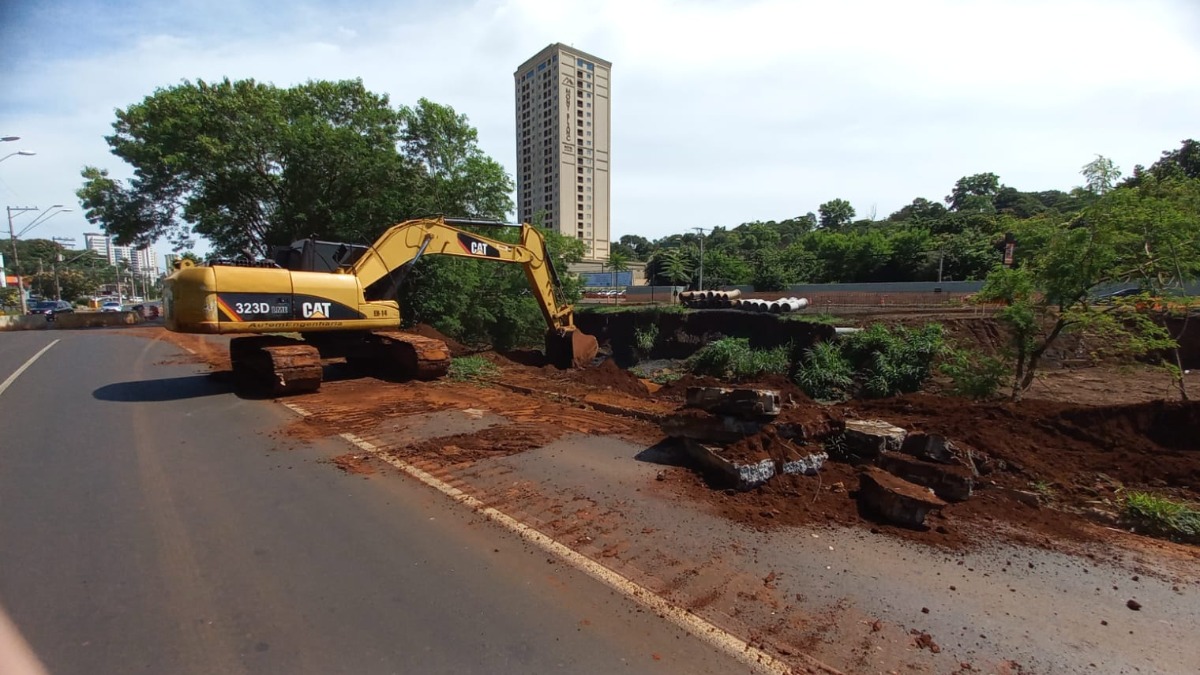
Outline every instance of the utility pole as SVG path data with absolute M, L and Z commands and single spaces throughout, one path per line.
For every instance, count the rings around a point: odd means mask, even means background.
M 943 273 L 944 255 L 944 249 L 939 251 L 939 256 L 938 279 L 938 283 L 942 282 Z
M 14 273 L 17 279 L 18 293 L 20 302 L 21 314 L 26 314 L 28 310 L 23 284 L 23 280 L 19 272 L 19 260 L 16 243 L 17 239 L 14 231 L 13 222 L 13 216 L 14 212 L 19 213 L 38 210 L 37 207 L 15 207 L 7 206 L 7 212 L 8 224 L 13 253 L 13 267 Z
M 698 290 L 703 291 L 703 275 L 704 253 L 704 231 L 702 227 L 693 228 L 699 234 L 700 244 L 700 254 L 699 269 Z

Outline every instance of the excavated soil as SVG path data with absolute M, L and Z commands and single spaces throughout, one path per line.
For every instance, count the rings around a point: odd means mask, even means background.
M 1200 402 L 1154 402 L 1089 408 L 1045 401 L 1026 401 L 1019 403 L 979 403 L 920 394 L 853 404 L 854 412 L 863 417 L 877 417 L 907 429 L 937 433 L 986 454 L 992 461 L 981 466 L 987 477 L 1002 484 L 1028 489 L 1031 482 L 1048 484 L 1051 488 L 1084 498 L 1113 497 L 1118 486 L 1151 488 L 1174 487 L 1200 499 L 1200 414 Z
M 598 366 L 584 369 L 569 371 L 569 379 L 574 382 L 601 389 L 608 389 L 640 398 L 649 397 L 649 391 L 644 382 L 631 372 L 621 368 L 613 360 L 605 360 Z
M 929 544 L 956 548 L 999 538 L 1055 548 L 1077 541 L 1107 540 L 1113 532 L 1074 514 L 1099 506 L 1113 512 L 1124 489 L 1146 489 L 1200 502 L 1200 410 L 1200 403 L 1163 402 L 1119 403 L 1124 387 L 1111 387 L 1104 406 L 1048 401 L 979 403 L 929 394 L 917 394 L 876 401 L 853 401 L 833 407 L 817 405 L 783 379 L 736 384 L 784 392 L 785 407 L 777 422 L 799 423 L 812 428 L 834 429 L 842 418 L 882 419 L 909 430 L 941 434 L 971 453 L 981 474 L 973 497 L 929 516 L 925 531 L 883 525 L 860 513 L 854 496 L 859 482 L 853 466 L 829 461 L 817 476 L 778 476 L 765 485 L 745 493 L 712 489 L 697 472 L 666 472 L 664 479 L 699 506 L 755 528 L 822 523 L 853 525 Z M 677 410 L 689 386 L 732 386 L 709 378 L 684 377 L 650 394 L 642 382 L 610 361 L 588 371 L 559 371 L 532 360 L 528 366 L 496 353 L 485 353 L 501 369 L 497 384 L 389 383 L 370 378 L 326 382 L 319 392 L 295 398 L 315 415 L 295 423 L 281 433 L 296 440 L 329 433 L 334 429 L 378 425 L 428 411 L 481 408 L 508 420 L 492 428 L 397 446 L 396 453 L 450 466 L 538 448 L 568 432 L 618 436 L 649 447 L 662 442 L 662 433 L 650 421 Z M 139 327 L 128 332 L 179 343 L 216 370 L 229 368 L 223 341 Z M 781 459 L 816 450 L 819 439 L 802 444 L 765 435 L 735 444 L 728 452 Z M 1057 370 L 1058 386 L 1068 391 L 1067 378 L 1099 370 Z
M 450 337 L 445 335 L 432 326 L 425 324 L 418 324 L 404 329 L 404 331 L 428 338 L 439 340 L 445 343 L 450 352 L 452 357 L 457 357 L 471 354 L 480 351 L 466 346 Z

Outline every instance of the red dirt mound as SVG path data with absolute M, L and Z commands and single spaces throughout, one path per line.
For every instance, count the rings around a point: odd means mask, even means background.
M 439 340 L 446 344 L 453 358 L 470 354 L 475 351 L 455 340 L 443 334 L 435 328 L 426 324 L 417 324 L 404 330 L 408 332 L 428 338 Z
M 741 462 L 755 462 L 768 458 L 772 459 L 778 468 L 783 464 L 823 451 L 820 446 L 803 445 L 802 441 L 790 441 L 779 436 L 773 427 L 769 426 L 759 433 L 744 438 L 723 448 L 719 454 L 730 461 Z
M 1108 482 L 1098 473 L 1132 487 L 1174 487 L 1200 498 L 1200 442 L 1200 403 L 1162 402 L 1090 408 L 1043 401 L 1026 401 L 1019 403 L 977 403 L 916 393 L 898 398 L 852 403 L 854 410 L 862 417 L 877 417 L 906 428 L 942 434 L 953 441 L 962 442 L 989 455 L 1003 471 L 987 476 L 1000 482 L 1005 472 L 1023 477 L 1026 481 L 1043 481 L 1072 493 L 1093 494 Z M 1023 488 L 1019 481 L 1009 481 Z
M 621 368 L 613 360 L 609 359 L 594 367 L 571 371 L 569 378 L 573 381 L 598 388 L 607 388 L 637 397 L 644 398 L 649 396 L 649 391 L 643 382 L 634 374 Z

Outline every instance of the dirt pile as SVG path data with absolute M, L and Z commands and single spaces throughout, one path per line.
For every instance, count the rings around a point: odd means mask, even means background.
M 425 324 L 417 324 L 404 330 L 423 337 L 439 340 L 445 343 L 450 352 L 452 357 L 457 357 L 471 354 L 477 351 L 445 335 L 432 326 Z
M 575 382 L 600 389 L 610 389 L 641 398 L 649 397 L 649 391 L 645 384 L 634 374 L 621 368 L 613 360 L 605 360 L 599 366 L 570 371 L 568 378 Z
M 822 452 L 821 445 L 806 444 L 799 439 L 789 440 L 779 435 L 773 426 L 768 425 L 759 433 L 745 437 L 722 448 L 719 454 L 727 460 L 738 463 L 751 463 L 770 458 L 778 466 L 798 460 L 804 457 Z
M 1033 481 L 1083 498 L 1114 490 L 1114 481 L 1128 487 L 1174 487 L 1200 499 L 1200 436 L 1200 403 L 1160 402 L 1089 408 L 1042 401 L 1026 401 L 1019 403 L 977 403 L 922 394 L 914 394 L 887 400 L 854 402 L 851 409 L 861 417 L 879 417 L 907 429 L 940 434 L 985 454 L 992 460 L 987 478 L 1026 490 Z

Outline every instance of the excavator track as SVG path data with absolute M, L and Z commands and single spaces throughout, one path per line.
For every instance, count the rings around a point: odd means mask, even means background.
M 450 349 L 443 341 L 409 333 L 398 333 L 398 331 L 374 331 L 371 335 L 371 357 L 383 374 L 402 380 L 436 380 L 450 370 Z
M 253 336 L 233 339 L 230 343 L 230 354 L 233 370 L 238 386 L 249 391 L 274 395 L 288 395 L 319 390 L 323 374 L 320 354 L 316 348 L 297 340 L 276 336 Z

